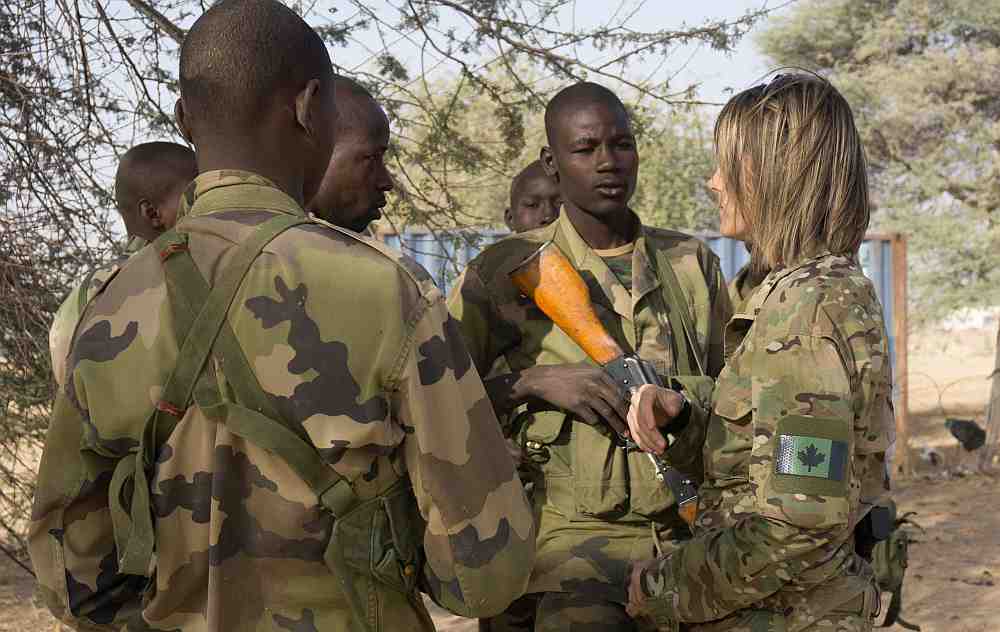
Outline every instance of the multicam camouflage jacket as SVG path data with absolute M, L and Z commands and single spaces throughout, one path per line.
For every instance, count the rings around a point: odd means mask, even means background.
M 443 606 L 466 617 L 496 615 L 525 589 L 536 538 L 531 513 L 509 457 L 495 448 L 504 438 L 454 321 L 449 318 L 442 295 L 418 265 L 379 244 L 306 218 L 300 206 L 265 179 L 245 172 L 221 171 L 200 175 L 184 194 L 189 213 L 177 226 L 198 271 L 215 286 L 240 245 L 263 223 L 281 215 L 301 216 L 305 222 L 280 233 L 252 263 L 225 318 L 258 382 L 282 418 L 316 447 L 327 465 L 346 479 L 359 499 L 380 498 L 402 480 L 412 482 L 415 518 L 399 513 L 348 536 L 348 543 L 363 551 L 375 532 L 416 538 L 426 561 L 402 570 Z M 55 408 L 40 469 L 28 543 L 43 599 L 58 617 L 79 629 L 238 631 L 242 630 L 356 630 L 345 590 L 361 592 L 368 630 L 434 629 L 418 593 L 382 584 L 366 573 L 345 580 L 324 565 L 324 551 L 341 522 L 321 508 L 313 491 L 284 460 L 215 420 L 201 402 L 203 386 L 232 399 L 229 357 L 210 356 L 192 401 L 158 451 L 149 483 L 156 545 L 152 578 L 120 573 L 117 520 L 108 486 L 117 464 L 135 451 L 149 412 L 163 405 L 163 386 L 179 354 L 162 258 L 169 255 L 152 246 L 135 255 L 85 310 L 68 359 L 69 379 Z
M 746 301 L 750 298 L 762 279 L 751 273 L 752 268 L 749 262 L 739 270 L 728 286 L 729 295 L 735 313 L 740 313 Z
M 652 618 L 662 621 L 708 622 L 690 627 L 694 630 L 743 630 L 742 624 L 758 619 L 769 621 L 768 629 L 821 630 L 845 604 L 853 608 L 853 621 L 863 621 L 873 595 L 871 570 L 854 552 L 853 528 L 889 491 L 884 453 L 894 437 L 890 363 L 881 307 L 871 284 L 855 261 L 828 254 L 768 274 L 726 327 L 727 361 L 710 400 L 701 403 L 712 410 L 705 446 L 705 482 L 701 489 L 696 538 L 643 572 L 642 586 Z
M 546 241 L 554 240 L 587 283 L 595 310 L 606 329 L 625 350 L 636 352 L 664 376 L 676 375 L 674 339 L 667 316 L 668 304 L 655 251 L 665 252 L 684 293 L 707 371 L 714 375 L 722 368 L 723 325 L 729 318 L 729 303 L 717 257 L 700 241 L 678 232 L 644 227 L 632 253 L 632 293 L 627 290 L 604 261 L 583 241 L 564 212 L 554 224 L 507 238 L 491 246 L 471 262 L 449 297 L 449 308 L 459 323 L 477 368 L 485 375 L 501 356 L 513 372 L 537 366 L 589 361 L 583 350 L 516 289 L 507 274 Z M 653 554 L 657 545 L 649 523 L 654 522 L 663 547 L 687 531 L 670 491 L 657 480 L 649 460 L 639 453 L 624 453 L 607 428 L 575 423 L 573 417 L 557 410 L 536 410 L 520 428 L 510 428 L 526 457 L 536 463 L 534 501 L 539 527 L 538 554 L 528 592 L 559 592 L 596 591 L 608 600 L 625 602 L 624 581 L 629 562 Z M 673 466 L 689 474 L 700 473 L 704 425 L 691 424 L 667 454 Z
M 73 288 L 58 309 L 49 332 L 49 340 L 51 364 L 56 384 L 61 388 L 64 384 L 66 360 L 73 334 L 85 307 L 102 291 L 104 287 L 118 272 L 125 261 L 144 247 L 148 242 L 141 238 L 135 237 L 130 239 L 126 247 L 125 255 L 93 270 L 85 276 L 83 282 Z

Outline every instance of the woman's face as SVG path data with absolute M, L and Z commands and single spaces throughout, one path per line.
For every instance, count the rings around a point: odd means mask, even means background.
M 722 236 L 742 241 L 746 241 L 748 234 L 748 227 L 741 212 L 737 209 L 734 196 L 730 195 L 720 169 L 717 168 L 708 183 L 712 192 L 716 194 L 720 210 L 720 226 L 719 231 Z

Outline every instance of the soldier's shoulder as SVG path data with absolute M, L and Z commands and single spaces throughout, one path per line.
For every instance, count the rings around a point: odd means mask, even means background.
M 499 279 L 506 280 L 508 273 L 555 236 L 555 223 L 550 225 L 520 233 L 512 234 L 484 248 L 469 264 L 469 268 L 474 270 L 487 286 Z
M 792 313 L 812 316 L 807 320 L 801 320 L 801 328 L 808 326 L 812 333 L 821 334 L 858 327 L 867 328 L 881 321 L 881 307 L 872 282 L 866 277 L 860 264 L 851 257 L 836 255 L 825 255 L 813 259 L 779 279 L 771 293 L 775 300 L 767 301 L 782 311 Z
M 328 274 L 338 274 L 348 282 L 361 283 L 373 289 L 404 285 L 407 294 L 415 291 L 424 298 L 434 300 L 441 297 L 440 291 L 427 271 L 412 258 L 380 241 L 337 226 L 317 218 L 310 218 L 309 222 L 295 227 L 269 245 L 268 250 L 280 256 L 305 258 L 307 266 L 313 262 Z
M 704 260 L 718 259 L 705 240 L 699 237 L 682 231 L 643 225 L 643 233 L 645 238 L 655 250 L 661 250 L 665 252 L 672 258 L 678 258 L 692 255 Z
M 854 295 L 860 292 L 866 294 L 873 286 L 870 280 L 865 276 L 860 264 L 852 258 L 838 255 L 824 255 L 812 259 L 797 267 L 780 278 L 775 285 L 775 291 L 782 291 L 786 297 L 818 304 L 841 301 L 841 296 Z

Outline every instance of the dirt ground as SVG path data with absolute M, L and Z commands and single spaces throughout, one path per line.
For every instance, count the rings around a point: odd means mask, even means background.
M 926 331 L 912 337 L 910 360 L 910 408 L 909 423 L 915 475 L 896 484 L 896 498 L 901 511 L 916 511 L 915 520 L 926 530 L 911 547 L 903 608 L 903 618 L 922 627 L 923 632 L 1000 632 L 1000 476 L 971 473 L 977 455 L 962 453 L 943 425 L 945 417 L 962 417 L 984 423 L 989 384 L 987 378 L 993 368 L 995 330 Z M 32 603 L 33 578 L 0 554 L 0 632 L 59 632 L 60 628 L 48 614 Z M 432 609 L 439 630 L 450 632 L 474 632 L 475 622 Z M 936 466 L 920 457 L 933 449 L 940 461 Z M 904 629 L 895 625 L 889 632 Z

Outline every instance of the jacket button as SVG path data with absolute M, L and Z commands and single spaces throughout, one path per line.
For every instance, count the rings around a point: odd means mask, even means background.
M 408 577 L 413 575 L 416 571 L 416 570 L 415 566 L 411 564 L 407 564 L 403 569 L 404 575 L 408 576 Z

